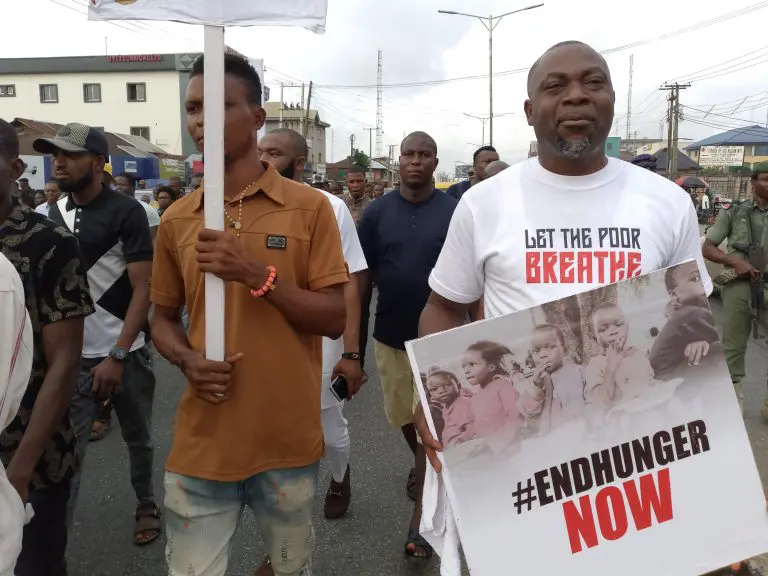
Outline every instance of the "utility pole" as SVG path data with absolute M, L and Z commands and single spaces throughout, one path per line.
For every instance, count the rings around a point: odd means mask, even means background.
M 633 55 L 630 55 L 629 74 L 628 100 L 627 107 L 627 113 L 626 128 L 627 140 L 630 140 L 631 130 L 632 99 L 633 81 Z
M 280 86 L 280 97 L 279 120 L 279 128 L 282 129 L 284 128 L 284 85 L 281 81 Z
M 496 16 L 491 15 L 486 17 L 478 15 L 446 10 L 438 10 L 438 13 L 450 15 L 455 15 L 468 17 L 477 19 L 485 26 L 489 33 L 489 140 L 491 147 L 493 144 L 493 120 L 494 116 L 493 109 L 493 32 L 502 18 L 520 12 L 538 8 L 544 5 L 543 3 L 526 7 Z
M 382 50 L 379 48 L 378 53 L 377 78 L 377 97 L 376 120 L 376 154 L 378 158 L 383 155 L 383 57 Z
M 313 85 L 313 81 L 310 81 L 307 102 L 307 106 L 304 114 L 303 121 L 303 127 L 302 134 L 306 141 L 308 135 L 309 125 L 309 118 L 311 102 Z
M 664 84 L 660 89 L 670 91 L 668 114 L 668 144 L 667 148 L 668 156 L 668 176 L 670 177 L 676 174 L 678 166 L 677 149 L 678 151 L 678 128 L 680 117 L 680 100 L 679 93 L 680 89 L 686 89 L 692 85 L 689 83 L 683 84 L 677 83 L 672 84 Z
M 302 83 L 301 90 L 301 103 L 299 108 L 302 109 L 304 108 L 305 96 L 305 85 L 306 84 Z M 302 135 L 304 132 L 304 118 L 302 114 L 300 117 L 300 131 L 299 131 Z
M 371 182 L 373 179 L 373 171 L 372 167 L 373 155 L 372 157 L 373 149 L 373 133 L 374 131 L 378 132 L 377 128 L 366 128 L 365 130 L 369 132 L 369 162 L 368 175 Z
M 354 134 L 350 134 L 350 167 L 351 167 L 353 159 L 354 153 L 354 147 L 355 139 L 356 139 Z

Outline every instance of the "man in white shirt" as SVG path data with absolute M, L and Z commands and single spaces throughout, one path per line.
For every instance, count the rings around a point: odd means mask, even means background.
M 420 320 L 420 337 L 463 325 L 471 304 L 484 296 L 485 318 L 501 316 L 696 258 L 708 294 L 712 285 L 703 263 L 697 217 L 688 197 L 680 187 L 648 170 L 605 156 L 604 146 L 613 122 L 615 96 L 607 63 L 594 49 L 580 42 L 569 41 L 552 46 L 530 69 L 525 113 L 537 136 L 539 156 L 515 165 L 470 189 L 463 197 L 453 217 L 443 249 L 429 280 L 433 292 Z M 434 451 L 441 448 L 429 432 L 420 406 L 414 418 L 431 462 L 439 470 Z
M 136 198 L 136 181 L 133 175 L 127 173 L 123 173 L 114 178 L 118 191 L 130 197 Z M 160 216 L 157 210 L 151 206 L 147 202 L 139 201 L 139 203 L 145 211 L 147 216 L 153 243 L 156 237 L 157 229 L 160 224 Z
M 356 274 L 368 268 L 352 215 L 344 200 L 325 191 L 317 190 L 327 198 L 334 210 L 341 235 L 343 251 L 351 281 L 344 287 L 347 312 L 346 328 L 342 338 L 335 340 L 323 337 L 323 353 L 321 407 L 322 421 L 327 455 L 333 479 L 326 495 L 324 511 L 326 519 L 337 519 L 346 515 L 351 499 L 351 490 L 349 470 L 350 444 L 347 422 L 343 414 L 344 401 L 336 398 L 331 390 L 331 384 L 336 376 L 341 375 L 346 379 L 350 398 L 360 388 L 363 377 L 359 347 L 360 301 Z M 308 152 L 306 141 L 301 135 L 291 129 L 277 129 L 260 139 L 258 145 L 262 161 L 269 162 L 285 177 L 300 182 Z
M 47 182 L 44 189 L 45 202 L 34 208 L 36 212 L 47 217 L 49 214 L 50 207 L 59 201 L 61 194 L 58 183 L 55 179 L 52 179 Z
M 16 416 L 28 384 L 32 366 L 33 338 L 32 330 L 25 303 L 25 295 L 20 277 L 13 266 L 5 256 L 0 253 L 0 433 L 4 430 Z M 7 478 L 5 469 L 0 462 L 0 544 L 0 576 L 13 576 L 16 562 L 22 548 L 22 537 L 25 518 L 24 506 L 16 490 Z

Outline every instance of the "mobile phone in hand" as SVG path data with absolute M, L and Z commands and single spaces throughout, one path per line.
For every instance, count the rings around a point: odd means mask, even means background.
M 331 384 L 331 390 L 335 398 L 339 401 L 343 401 L 347 399 L 349 395 L 348 382 L 342 375 L 338 375 L 334 379 Z

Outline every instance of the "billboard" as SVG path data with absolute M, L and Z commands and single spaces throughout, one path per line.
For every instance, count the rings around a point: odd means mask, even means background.
M 472 165 L 466 164 L 457 164 L 455 167 L 455 180 L 464 180 L 469 178 L 468 172 Z
M 703 146 L 700 150 L 699 159 L 698 163 L 703 167 L 738 167 L 743 165 L 744 153 L 744 146 Z

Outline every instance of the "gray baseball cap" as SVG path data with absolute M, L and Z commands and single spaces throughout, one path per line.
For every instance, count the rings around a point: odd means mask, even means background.
M 105 136 L 101 131 L 86 125 L 77 123 L 62 125 L 55 137 L 51 138 L 39 138 L 33 141 L 33 149 L 42 154 L 52 154 L 57 150 L 74 153 L 89 153 L 109 159 L 109 147 Z

